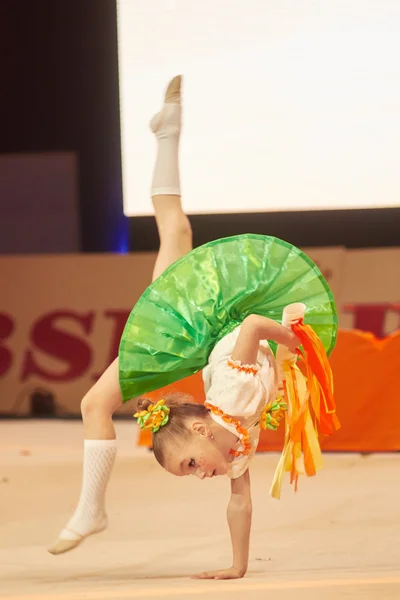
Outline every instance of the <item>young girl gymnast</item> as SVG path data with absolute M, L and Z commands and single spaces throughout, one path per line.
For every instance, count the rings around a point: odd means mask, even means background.
M 81 405 L 85 434 L 82 490 L 76 511 L 49 550 L 54 555 L 74 549 L 84 538 L 106 528 L 105 493 L 116 455 L 116 443 L 112 415 L 124 401 L 139 397 L 137 417 L 140 428 L 152 430 L 154 457 L 169 472 L 177 476 L 194 475 L 202 479 L 226 474 L 231 480 L 231 497 L 227 511 L 234 560 L 229 568 L 200 574 L 201 578 L 225 579 L 244 577 L 248 565 L 251 513 L 249 465 L 256 451 L 261 428 L 276 429 L 283 416 L 285 421 L 285 444 L 272 484 L 271 495 L 279 499 L 284 473 L 289 472 L 291 481 L 296 487 L 299 474 L 314 475 L 322 465 L 316 423 L 322 433 L 330 435 L 338 426 L 332 392 L 332 378 L 327 359 L 335 344 L 337 327 L 336 311 L 332 295 L 318 268 L 297 248 L 276 238 L 249 234 L 217 240 L 193 250 L 190 222 L 182 210 L 178 160 L 181 123 L 181 79 L 180 75 L 171 81 L 166 91 L 164 107 L 150 122 L 157 141 L 157 154 L 151 193 L 160 240 L 160 246 L 153 274 L 153 280 L 132 311 L 121 339 L 119 355 L 84 398 Z M 142 396 L 202 369 L 206 395 L 205 406 L 175 393 L 154 403 Z

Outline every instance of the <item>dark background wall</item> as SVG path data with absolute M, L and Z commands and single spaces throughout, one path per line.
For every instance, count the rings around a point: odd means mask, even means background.
M 0 255 L 58 253 L 77 253 L 80 249 L 80 218 L 78 206 L 78 181 L 77 154 L 70 152 L 28 153 L 18 153 L 0 154 Z
M 116 7 L 114 0 L 0 0 L 0 54 L 1 58 L 0 113 L 1 117 L 0 152 L 44 152 L 69 151 L 76 152 L 78 157 L 79 203 L 81 246 L 82 251 L 119 251 L 127 247 L 127 223 L 122 214 L 121 168 L 120 149 Z
M 122 205 L 118 83 L 118 64 L 116 10 L 115 0 L 0 0 L 0 40 L 1 74 L 0 109 L 0 153 L 21 152 L 52 152 L 67 151 L 76 153 L 78 161 L 78 176 L 80 235 L 80 250 L 88 252 L 99 251 L 156 250 L 158 241 L 154 220 L 150 218 L 128 220 L 123 216 Z M 195 245 L 217 237 L 250 231 L 275 235 L 285 238 L 298 245 L 345 245 L 349 247 L 392 246 L 400 244 L 400 209 L 390 209 L 245 215 L 193 216 L 192 220 Z M 0 198 L 0 217 L 2 205 L 8 198 Z

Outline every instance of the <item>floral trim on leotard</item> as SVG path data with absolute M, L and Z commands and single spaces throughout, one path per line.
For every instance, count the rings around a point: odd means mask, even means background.
M 229 453 L 237 457 L 246 455 L 250 454 L 251 446 L 249 439 L 249 433 L 247 429 L 241 425 L 240 421 L 235 418 L 225 414 L 222 410 L 215 406 L 207 402 L 206 401 L 205 407 L 213 412 L 214 415 L 218 416 L 226 423 L 234 426 L 236 430 L 241 443 L 244 448 L 243 450 L 235 450 L 231 449 Z
M 228 366 L 239 371 L 240 372 L 244 372 L 250 374 L 256 375 L 260 368 L 253 365 L 242 365 L 240 361 L 235 361 L 231 359 L 230 358 L 227 362 Z

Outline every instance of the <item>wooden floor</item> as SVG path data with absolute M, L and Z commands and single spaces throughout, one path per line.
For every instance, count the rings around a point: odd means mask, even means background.
M 302 481 L 297 496 L 287 484 L 282 501 L 274 501 L 267 495 L 278 455 L 257 455 L 252 472 L 254 513 L 250 568 L 245 578 L 238 581 L 199 581 L 190 579 L 190 575 L 203 570 L 230 566 L 230 546 L 225 514 L 229 493 L 229 482 L 223 478 L 207 481 L 190 478 L 175 478 L 162 471 L 147 451 L 135 447 L 137 431 L 132 423 L 117 422 L 117 432 L 121 446 L 108 494 L 109 529 L 85 542 L 73 552 L 55 558 L 45 551 L 73 510 L 80 487 L 82 430 L 80 423 L 64 421 L 0 421 L 0 597 L 24 600 L 121 600 L 153 598 L 195 598 L 205 594 L 209 600 L 225 599 L 334 600 L 339 598 L 369 600 L 400 599 L 400 455 L 325 455 L 325 470 L 317 478 Z

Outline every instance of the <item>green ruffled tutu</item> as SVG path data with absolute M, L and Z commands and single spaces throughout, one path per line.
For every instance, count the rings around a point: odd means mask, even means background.
M 274 237 L 250 234 L 246 234 L 213 241 L 195 249 L 173 264 L 147 288 L 131 312 L 122 335 L 119 352 L 119 375 L 123 401 L 165 386 L 199 371 L 207 364 L 209 355 L 217 342 L 237 327 L 249 314 L 258 314 L 281 322 L 284 306 L 296 302 L 303 302 L 307 307 L 304 321 L 312 327 L 320 338 L 328 355 L 334 348 L 337 332 L 337 314 L 332 292 L 317 266 L 295 246 Z M 274 350 L 275 343 L 269 342 Z

